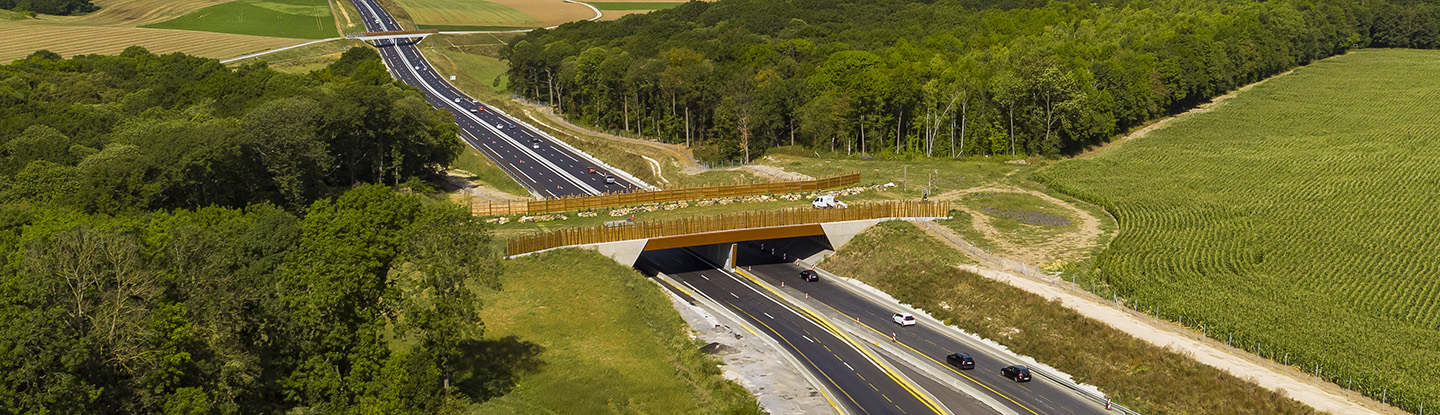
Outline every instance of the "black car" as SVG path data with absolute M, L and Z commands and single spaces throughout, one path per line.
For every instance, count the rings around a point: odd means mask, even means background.
M 1017 366 L 1007 366 L 1000 371 L 1002 375 L 1017 382 L 1027 382 L 1031 380 L 1031 374 L 1029 369 L 1023 366 Z
M 818 273 L 812 270 L 801 270 L 800 275 L 801 279 L 809 282 L 818 281 L 819 278 Z
M 962 353 L 954 353 L 956 354 L 951 354 L 946 357 L 946 362 L 951 365 L 959 369 L 965 370 L 974 369 L 974 360 L 970 355 Z

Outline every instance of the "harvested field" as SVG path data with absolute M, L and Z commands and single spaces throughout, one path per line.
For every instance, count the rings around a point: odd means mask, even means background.
M 80 54 L 116 54 L 133 45 L 140 45 L 155 53 L 183 52 L 204 57 L 221 58 L 235 56 L 291 45 L 298 42 L 294 39 L 253 36 L 206 32 L 120 27 L 29 26 L 23 25 L 2 25 L 0 29 L 0 37 L 8 40 L 0 44 L 0 62 L 8 62 L 23 58 L 39 49 L 47 49 L 67 57 Z
M 436 28 L 444 30 L 483 30 L 487 28 L 540 27 L 553 26 L 567 22 L 583 20 L 594 17 L 594 11 L 581 4 L 567 3 L 562 0 L 397 0 L 417 26 L 424 28 Z
M 627 15 L 648 13 L 652 11 L 673 8 L 685 3 L 672 0 L 641 0 L 636 1 L 597 2 L 589 1 L 586 2 L 602 11 L 602 17 L 600 20 L 605 21 L 616 20 Z
M 234 0 L 94 0 L 93 3 L 101 9 L 91 14 L 80 16 L 53 16 L 43 15 L 26 23 L 53 24 L 66 24 L 96 26 L 139 26 L 167 21 L 207 7 L 230 2 Z
M 176 29 L 253 35 L 313 39 L 334 37 L 338 34 L 329 2 L 324 0 L 240 0 L 207 7 L 174 19 L 144 26 L 151 28 Z

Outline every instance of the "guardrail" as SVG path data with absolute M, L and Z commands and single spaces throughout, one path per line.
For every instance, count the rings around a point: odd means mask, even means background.
M 477 202 L 471 203 L 472 215 L 484 216 L 549 213 L 582 210 L 588 210 L 649 204 L 728 197 L 738 197 L 784 193 L 800 193 L 858 184 L 861 176 L 856 173 L 817 180 L 679 189 L 646 192 L 641 191 L 534 201 L 497 203 Z
M 947 217 L 952 207 L 947 201 L 903 202 L 884 202 L 854 205 L 844 209 L 820 209 L 806 208 L 759 212 L 747 212 L 707 217 L 648 222 L 636 222 L 633 226 L 615 227 L 600 226 L 562 229 L 546 233 L 517 237 L 507 241 L 505 255 L 512 256 L 566 246 L 612 242 L 733 230 L 900 217 Z

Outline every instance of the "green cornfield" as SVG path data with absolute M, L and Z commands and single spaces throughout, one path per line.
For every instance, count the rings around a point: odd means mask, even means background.
M 1364 50 L 1320 61 L 1266 81 L 1205 112 L 1185 115 L 1143 137 L 1098 152 L 1095 156 L 1062 162 L 1038 171 L 1034 177 L 1060 191 L 1106 207 L 1119 219 L 1120 234 L 1096 261 L 1096 269 L 1129 305 L 1207 333 L 1211 337 L 1251 352 L 1289 365 L 1412 412 L 1440 412 L 1440 51 Z

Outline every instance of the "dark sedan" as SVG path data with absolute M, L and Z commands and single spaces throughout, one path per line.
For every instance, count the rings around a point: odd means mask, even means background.
M 970 355 L 962 353 L 954 353 L 956 354 L 951 354 L 946 357 L 946 362 L 951 365 L 959 369 L 966 370 L 973 369 L 975 364 L 973 359 Z
M 801 279 L 807 281 L 811 282 L 818 281 L 819 278 L 818 273 L 812 270 L 802 270 L 800 274 Z
M 1002 375 L 1017 382 L 1027 382 L 1031 380 L 1031 374 L 1029 369 L 1023 366 L 1007 366 L 1000 371 Z

